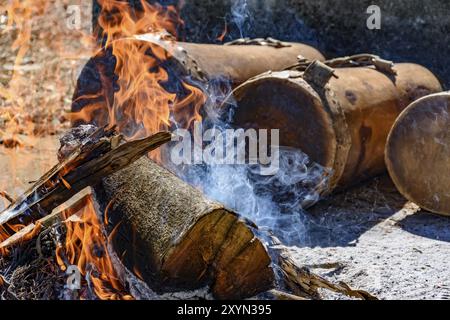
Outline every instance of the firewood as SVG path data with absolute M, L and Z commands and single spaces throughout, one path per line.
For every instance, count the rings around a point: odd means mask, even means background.
M 28 224 L 50 214 L 52 210 L 69 199 L 87 186 L 92 186 L 99 182 L 102 178 L 127 166 L 135 161 L 145 154 L 171 140 L 171 134 L 167 132 L 161 132 L 147 138 L 118 145 L 121 138 L 113 129 L 106 130 L 101 127 L 73 149 L 66 157 L 43 176 L 28 190 L 13 203 L 0 213 L 0 225 L 10 222 Z
M 123 51 L 124 55 L 140 55 L 138 61 L 147 61 L 152 55 L 155 60 L 152 68 L 163 68 L 165 73 L 171 75 L 168 80 L 171 86 L 181 85 L 180 81 L 192 83 L 199 88 L 198 84 L 202 82 L 206 85 L 208 80 L 216 79 L 223 79 L 233 87 L 260 73 L 270 70 L 281 70 L 295 63 L 299 55 L 303 56 L 309 60 L 324 60 L 323 55 L 316 49 L 307 45 L 299 43 L 285 43 L 277 42 L 271 45 L 265 39 L 246 45 L 220 45 L 176 42 L 164 40 L 164 35 L 152 33 L 119 39 L 113 43 L 114 48 L 136 48 Z M 80 75 L 73 98 L 72 108 L 74 125 L 93 123 L 100 125 L 109 122 L 108 115 L 108 105 L 114 105 L 116 80 L 114 74 L 120 74 L 120 64 L 116 65 L 118 53 L 114 50 L 105 49 L 96 53 L 87 63 Z M 94 105 L 99 108 L 90 114 L 90 119 L 76 115 L 80 112 L 84 114 L 83 109 Z M 160 55 L 167 57 L 161 61 Z M 125 56 L 125 60 L 134 58 Z M 125 118 L 125 119 L 131 123 L 132 119 Z M 187 80 L 193 78 L 194 82 Z M 155 51 L 159 53 L 154 56 Z M 128 111 L 132 110 L 130 105 Z
M 104 179 L 94 190 L 95 196 L 103 212 L 110 203 L 107 214 L 109 220 L 108 233 L 113 233 L 112 244 L 118 256 L 122 257 L 123 264 L 138 275 L 156 292 L 177 291 L 184 289 L 194 289 L 210 284 L 214 297 L 222 299 L 247 298 L 271 288 L 274 276 L 271 266 L 271 260 L 264 246 L 249 225 L 235 213 L 216 202 L 206 199 L 200 191 L 187 184 L 170 172 L 147 158 L 142 158 L 134 164 Z
M 285 252 L 284 252 L 279 255 L 279 263 L 286 286 L 295 294 L 304 297 L 312 297 L 319 298 L 319 294 L 318 289 L 320 288 L 328 290 L 354 298 L 365 300 L 377 300 L 377 298 L 363 290 L 356 290 L 351 288 L 346 284 L 342 282 L 338 284 L 335 284 L 320 276 L 312 272 L 307 268 L 298 266 L 291 256 Z
M 74 215 L 80 211 L 86 204 L 86 200 L 91 195 L 86 195 L 80 199 L 73 204 L 68 207 L 61 210 L 55 210 L 51 214 L 28 225 L 21 229 L 10 237 L 1 243 L 0 244 L 0 252 L 5 249 L 9 248 L 16 245 L 19 245 L 30 240 L 34 238 L 44 231 L 52 227 L 65 221 L 69 221 L 75 219 Z M 69 216 L 69 219 L 64 219 L 64 216 Z
M 239 128 L 267 129 L 280 128 L 280 145 L 301 150 L 313 162 L 323 167 L 322 179 L 318 179 L 311 185 L 311 189 L 323 196 L 335 191 L 341 190 L 364 180 L 385 172 L 384 151 L 389 131 L 402 110 L 412 102 L 425 95 L 441 91 L 442 87 L 434 74 L 420 65 L 405 63 L 397 63 L 392 67 L 389 62 L 368 54 L 330 60 L 326 64 L 303 62 L 290 71 L 266 73 L 253 78 L 236 88 L 223 105 L 224 110 L 233 107 L 232 125 Z M 350 62 L 355 65 L 364 65 L 364 67 L 343 67 Z M 374 66 L 370 68 L 367 58 Z M 309 201 L 306 206 L 314 203 Z

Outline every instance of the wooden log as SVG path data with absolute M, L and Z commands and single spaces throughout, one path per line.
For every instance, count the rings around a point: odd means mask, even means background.
M 261 45 L 254 44 L 244 45 L 225 45 L 199 44 L 171 41 L 158 34 L 145 34 L 116 40 L 111 43 L 111 48 L 99 51 L 86 65 L 80 75 L 73 98 L 72 109 L 72 120 L 75 126 L 81 124 L 90 123 L 102 126 L 118 119 L 111 119 L 111 108 L 117 100 L 118 83 L 117 79 L 119 74 L 127 74 L 128 70 L 125 62 L 120 63 L 117 61 L 143 61 L 143 66 L 152 61 L 148 68 L 153 69 L 143 76 L 152 77 L 153 70 L 163 69 L 168 79 L 163 81 L 163 89 L 176 94 L 178 100 L 182 100 L 187 95 L 193 93 L 186 91 L 184 83 L 188 83 L 199 90 L 204 90 L 209 82 L 213 80 L 221 80 L 226 85 L 230 84 L 234 87 L 252 77 L 269 70 L 281 70 L 295 64 L 299 55 L 311 60 L 324 60 L 323 55 L 317 50 L 310 46 L 299 43 L 288 43 L 276 42 L 271 44 L 264 40 L 260 40 Z M 137 113 L 133 104 L 129 103 L 124 110 L 120 110 L 124 117 L 119 122 L 119 128 L 125 127 L 124 131 L 129 130 L 133 122 L 139 120 L 128 116 Z M 148 80 L 147 85 L 157 86 L 148 90 L 158 91 L 162 89 L 154 82 Z M 152 104 L 151 97 L 146 97 L 148 102 L 140 101 L 144 104 Z
M 389 174 L 400 193 L 406 198 L 422 208 L 435 213 L 450 216 L 450 96 L 450 92 L 431 95 L 418 100 L 405 109 L 396 121 L 389 135 L 385 155 L 385 159 Z
M 145 153 L 170 139 L 170 133 L 160 133 L 151 137 L 115 146 L 111 139 L 98 140 L 89 138 L 90 144 L 65 142 L 60 153 L 69 153 L 59 158 L 64 160 L 43 176 L 39 181 L 4 212 L 0 214 L 0 220 L 5 223 L 34 212 L 32 223 L 40 214 L 46 215 L 64 200 L 78 193 L 81 186 L 97 183 L 104 176 L 103 182 L 95 187 L 95 194 L 110 222 L 108 226 L 115 250 L 129 269 L 142 278 L 155 290 L 161 292 L 170 290 L 191 289 L 210 284 L 215 296 L 222 299 L 248 297 L 272 288 L 273 276 L 270 258 L 263 244 L 257 239 L 248 223 L 233 212 L 228 210 L 218 203 L 205 199 L 201 192 L 186 184 L 168 171 L 146 158 L 135 161 Z M 53 214 L 25 228 L 2 244 L 6 248 L 33 237 L 42 226 L 54 222 L 58 214 Z M 119 170 L 116 174 L 105 176 Z M 101 151 L 100 155 L 92 150 Z M 129 168 L 122 169 L 134 162 Z
M 147 158 L 143 158 L 132 165 L 104 179 L 101 184 L 94 188 L 97 201 L 109 220 L 108 232 L 112 234 L 112 245 L 125 266 L 138 275 L 155 291 L 160 292 L 199 288 L 206 285 L 211 285 L 213 295 L 220 299 L 246 298 L 272 288 L 274 275 L 271 266 L 271 260 L 264 246 L 247 223 L 235 213 L 225 208 L 219 203 L 206 199 L 200 191 L 183 182 L 173 174 Z

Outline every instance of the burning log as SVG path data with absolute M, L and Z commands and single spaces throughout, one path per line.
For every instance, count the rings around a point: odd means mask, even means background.
M 88 186 L 95 185 L 104 177 L 129 165 L 148 152 L 171 140 L 171 134 L 167 132 L 159 133 L 147 138 L 130 142 L 120 145 L 121 136 L 112 129 L 107 130 L 100 128 L 89 135 L 78 144 L 70 146 L 71 152 L 41 178 L 28 190 L 14 202 L 9 205 L 0 215 L 0 226 L 7 223 L 18 224 L 28 224 L 51 213 L 53 209 L 57 207 Z
M 120 136 L 115 135 L 113 131 L 91 130 L 92 126 L 87 126 L 89 134 L 77 128 L 61 140 L 62 144 L 59 157 L 63 161 L 45 175 L 28 191 L 0 215 L 1 224 L 27 221 L 27 226 L 0 244 L 2 250 L 30 239 L 37 235 L 41 229 L 52 225 L 61 218 L 58 212 L 37 220 L 88 185 L 95 185 L 95 194 L 101 208 L 97 213 L 104 212 L 113 247 L 126 266 L 158 292 L 197 288 L 210 284 L 215 297 L 224 299 L 249 297 L 272 288 L 274 275 L 271 266 L 271 260 L 264 246 L 254 233 L 249 222 L 244 220 L 218 203 L 205 199 L 201 192 L 183 182 L 171 173 L 145 157 L 129 165 L 145 153 L 170 139 L 170 133 L 160 133 L 148 138 L 118 145 Z M 75 206 L 74 212 L 86 202 L 82 199 Z M 108 177 L 113 171 L 120 171 Z
M 159 107 L 166 99 L 173 102 L 175 94 L 177 100 L 184 100 L 195 93 L 191 86 L 203 91 L 212 80 L 221 80 L 227 85 L 237 86 L 252 77 L 269 70 L 281 70 L 295 64 L 299 55 L 309 59 L 323 60 L 321 53 L 310 46 L 298 43 L 285 43 L 271 39 L 260 39 L 256 41 L 245 40 L 227 45 L 197 44 L 164 40 L 164 35 L 156 34 L 145 34 L 113 41 L 107 49 L 101 51 L 88 62 L 80 75 L 73 98 L 72 110 L 74 126 L 85 123 L 94 123 L 99 126 L 121 120 L 118 115 L 128 116 L 128 121 L 137 121 L 145 112 L 136 110 L 135 101 L 125 103 L 118 95 L 121 80 L 126 80 L 125 85 L 136 86 L 126 92 L 135 92 L 136 99 L 140 99 L 136 91 L 140 91 L 143 97 L 140 103 L 145 106 L 152 102 L 152 92 L 160 92 L 161 88 L 168 93 L 166 98 L 159 95 L 156 102 Z M 115 103 L 122 105 L 127 110 L 111 111 Z M 141 80 L 133 78 L 138 72 L 138 79 L 147 79 L 140 84 Z M 164 111 L 168 112 L 170 103 L 168 103 Z M 153 109 L 153 118 L 159 116 Z M 196 102 L 202 106 L 205 101 Z M 131 96 L 126 94 L 128 100 Z
M 396 121 L 389 135 L 386 147 L 385 158 L 389 174 L 401 194 L 421 207 L 432 212 L 445 215 L 450 215 L 450 206 L 449 157 L 450 136 L 449 132 L 450 122 L 450 92 L 430 95 L 417 100 L 405 109 Z
M 354 57 L 350 57 L 328 61 L 326 65 L 316 62 L 311 64 L 299 63 L 295 70 L 266 73 L 251 79 L 234 90 L 233 97 L 236 101 L 236 107 L 232 121 L 235 126 L 243 128 L 280 129 L 280 145 L 299 149 L 309 156 L 311 160 L 332 171 L 327 178 L 329 184 L 317 186 L 318 194 L 326 194 L 338 188 L 342 188 L 381 173 L 385 170 L 384 149 L 389 131 L 400 112 L 413 101 L 428 94 L 441 91 L 441 86 L 438 80 L 430 71 L 419 65 L 404 63 L 394 64 L 371 55 L 360 55 Z
M 141 277 L 153 290 L 159 292 L 198 288 L 210 284 L 215 297 L 221 299 L 243 298 L 252 296 L 271 288 L 273 280 L 273 272 L 270 265 L 271 260 L 265 248 L 248 223 L 218 203 L 206 199 L 201 192 L 185 183 L 168 171 L 147 158 L 142 158 L 131 166 L 105 179 L 95 188 L 96 200 L 107 213 L 109 232 L 113 234 L 112 243 L 115 250 L 122 259 L 124 265 Z

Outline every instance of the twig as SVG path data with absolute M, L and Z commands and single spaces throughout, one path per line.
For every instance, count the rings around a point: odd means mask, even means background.
M 15 202 L 14 198 L 11 196 L 5 191 L 0 191 L 0 197 L 2 197 L 9 201 L 11 204 Z
M 274 289 L 270 290 L 267 293 L 272 296 L 277 300 L 310 300 L 306 298 L 296 295 L 295 295 L 278 290 Z

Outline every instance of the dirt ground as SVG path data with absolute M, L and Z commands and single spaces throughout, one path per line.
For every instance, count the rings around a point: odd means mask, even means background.
M 416 205 L 405 200 L 396 190 L 389 177 L 384 176 L 322 201 L 308 212 L 309 225 L 307 229 L 308 237 L 306 246 L 290 248 L 300 264 L 314 266 L 314 271 L 336 282 L 343 281 L 354 288 L 363 289 L 382 299 L 450 299 L 450 272 L 447 262 L 450 256 L 450 218 L 436 215 L 421 210 Z M 325 264 L 332 264 L 334 268 L 328 269 L 320 268 Z M 333 299 L 335 296 L 324 294 L 325 298 Z
M 70 109 L 72 96 L 78 75 L 85 62 L 91 55 L 93 48 L 93 39 L 91 35 L 91 5 L 89 1 L 73 0 L 28 0 L 24 1 L 0 1 L 0 145 L 5 140 L 15 138 L 17 134 L 34 135 L 56 134 L 68 127 L 68 113 Z M 76 26 L 71 24 L 69 7 L 78 5 L 80 9 L 80 17 L 79 22 Z M 9 17 L 4 6 L 9 3 L 17 3 L 21 4 L 14 10 L 15 18 Z
M 7 192 L 14 197 L 17 196 L 29 186 L 29 182 L 35 181 L 44 173 L 57 163 L 56 154 L 58 143 L 57 136 L 45 136 L 37 138 L 30 138 L 26 137 L 22 138 L 29 145 L 26 147 L 11 149 L 0 145 L 0 168 L 2 168 L 2 172 L 0 175 L 0 189 Z
M 27 0 L 25 1 L 0 1 L 0 169 L 0 189 L 16 195 L 28 186 L 28 181 L 39 178 L 39 174 L 50 168 L 56 161 L 54 149 L 57 141 L 56 135 L 64 132 L 69 125 L 69 114 L 72 96 L 78 75 L 94 48 L 91 35 L 91 2 L 79 0 Z M 80 18 L 77 25 L 71 24 L 70 6 L 80 8 Z M 8 16 L 6 9 L 6 4 L 17 4 L 13 17 Z

